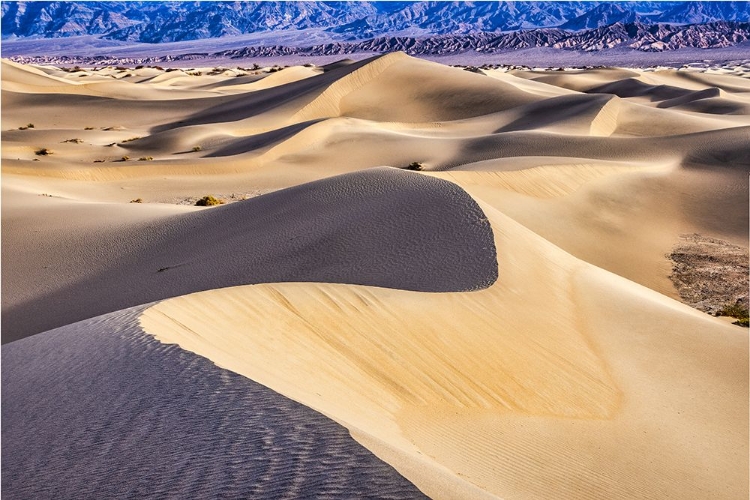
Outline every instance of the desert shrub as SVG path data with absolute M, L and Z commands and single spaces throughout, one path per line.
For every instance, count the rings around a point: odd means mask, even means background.
M 129 202 L 130 203 L 143 203 L 143 201 L 141 197 L 134 199 Z
M 198 152 L 202 150 L 202 147 L 199 145 L 195 146 L 192 149 L 193 152 Z
M 84 126 L 84 130 L 93 130 L 96 128 L 89 126 L 85 127 Z
M 122 156 L 121 161 L 123 161 L 124 162 L 129 160 L 130 158 L 129 156 L 125 155 L 126 156 Z
M 53 153 L 50 149 L 46 148 L 42 148 L 36 151 L 35 150 L 35 154 L 39 156 L 45 156 L 53 154 Z
M 132 137 L 125 140 L 121 141 L 121 143 L 125 143 L 135 141 L 142 138 L 139 136 L 134 136 L 136 137 Z
M 84 141 L 78 138 L 74 138 L 70 139 L 62 141 L 64 143 L 71 143 L 80 144 Z
M 716 313 L 717 316 L 725 316 L 732 317 L 738 320 L 732 324 L 741 326 L 748 327 L 750 319 L 748 309 L 744 307 L 741 303 L 726 304 L 721 310 Z
M 19 130 L 24 130 L 31 129 L 35 128 L 33 123 L 29 123 L 28 125 L 19 127 Z
M 417 171 L 422 171 L 423 169 L 423 164 L 420 162 L 415 162 L 417 161 L 410 163 L 409 165 L 405 167 L 406 170 Z
M 153 157 L 149 156 L 139 157 L 138 161 L 152 161 L 153 159 Z
M 200 199 L 194 204 L 197 206 L 211 206 L 223 204 L 224 202 L 210 195 L 207 195 Z

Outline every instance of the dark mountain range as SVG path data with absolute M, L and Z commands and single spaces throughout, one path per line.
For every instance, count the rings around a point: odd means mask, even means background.
M 569 51 L 606 52 L 610 49 L 622 49 L 630 53 L 659 52 L 683 49 L 713 49 L 729 47 L 739 44 L 743 47 L 750 47 L 750 23 L 719 22 L 694 25 L 648 25 L 640 23 L 625 24 L 617 23 L 606 27 L 578 32 L 573 32 L 555 28 L 544 28 L 506 33 L 492 33 L 484 32 L 461 35 L 439 35 L 423 37 L 397 36 L 386 36 L 360 41 L 341 41 L 306 46 L 290 45 L 260 45 L 210 52 L 195 52 L 165 55 L 123 56 L 100 55 L 92 56 L 63 55 L 49 56 L 13 56 L 9 59 L 22 63 L 72 65 L 155 64 L 205 59 L 246 60 L 292 56 L 333 56 L 382 53 L 401 51 L 414 56 L 477 55 L 505 54 L 517 50 L 535 48 L 551 48 L 560 50 L 559 54 Z
M 317 56 L 364 53 L 379 53 L 402 51 L 412 55 L 439 55 L 459 53 L 466 51 L 490 53 L 537 47 L 592 51 L 619 48 L 637 49 L 643 51 L 664 51 L 685 48 L 700 48 L 704 49 L 727 47 L 750 40 L 750 23 L 721 22 L 716 23 L 682 26 L 666 25 L 625 24 L 617 23 L 606 27 L 574 33 L 555 28 L 530 30 L 499 34 L 493 33 L 480 33 L 464 35 L 442 35 L 424 38 L 406 37 L 379 37 L 371 40 L 344 43 L 340 42 L 304 47 L 269 46 L 263 47 L 251 47 L 220 52 L 218 55 L 236 58 L 263 57 L 302 54 Z
M 331 39 L 364 40 L 390 35 L 427 36 L 434 35 L 458 35 L 488 32 L 492 33 L 555 27 L 575 31 L 606 27 L 615 23 L 641 26 L 664 24 L 701 24 L 723 21 L 750 22 L 750 2 L 580 2 L 496 1 L 480 2 L 318 2 L 76 2 L 2 1 L 2 37 L 31 37 L 50 38 L 86 35 L 96 35 L 115 40 L 155 43 L 185 40 L 193 40 L 270 31 L 315 28 L 325 30 L 331 34 Z M 525 33 L 513 43 L 524 43 Z

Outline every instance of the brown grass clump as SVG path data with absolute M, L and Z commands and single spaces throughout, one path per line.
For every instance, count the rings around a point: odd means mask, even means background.
M 195 206 L 213 206 L 217 205 L 224 204 L 224 201 L 218 199 L 211 195 L 207 195 L 200 199 L 195 203 Z
M 745 327 L 750 327 L 750 318 L 748 308 L 743 306 L 739 301 L 734 303 L 725 305 L 721 310 L 716 313 L 717 316 L 725 316 L 737 319 L 733 324 Z
M 53 154 L 53 153 L 50 149 L 46 148 L 42 148 L 34 152 L 38 156 L 47 156 Z

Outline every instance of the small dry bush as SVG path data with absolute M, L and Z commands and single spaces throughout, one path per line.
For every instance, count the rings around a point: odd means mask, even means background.
M 195 203 L 195 206 L 213 206 L 223 204 L 224 202 L 210 195 L 207 195 L 200 199 Z

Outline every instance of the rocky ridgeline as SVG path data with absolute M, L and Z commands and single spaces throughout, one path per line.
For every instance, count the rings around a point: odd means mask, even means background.
M 80 2 L 2 1 L 2 37 L 42 37 L 47 38 L 95 35 L 114 40 L 154 43 L 203 39 L 282 30 L 318 29 L 328 33 L 331 40 L 362 40 L 408 32 L 425 36 L 490 32 L 494 33 L 553 27 L 576 31 L 598 28 L 615 24 L 702 24 L 720 21 L 750 22 L 750 1 L 669 1 L 663 2 L 643 0 L 635 2 L 559 1 L 530 1 L 446 2 L 442 1 L 390 2 L 378 1 L 340 2 L 334 1 L 274 2 L 242 1 L 176 2 L 92 1 Z
M 69 65 L 73 64 L 100 66 L 112 65 L 159 64 L 181 61 L 222 58 L 239 59 L 290 56 L 326 56 L 383 53 L 401 51 L 411 55 L 433 56 L 459 54 L 468 52 L 490 54 L 522 49 L 546 47 L 567 50 L 598 51 L 619 48 L 651 52 L 667 51 L 688 48 L 711 49 L 728 47 L 750 41 L 750 23 L 730 22 L 682 26 L 670 25 L 619 24 L 578 32 L 565 31 L 557 28 L 528 30 L 501 34 L 493 33 L 482 33 L 463 35 L 441 35 L 422 38 L 392 36 L 378 37 L 371 40 L 352 42 L 334 42 L 304 47 L 276 45 L 270 46 L 254 46 L 209 53 L 194 53 L 136 58 L 132 57 L 122 58 L 106 56 L 85 57 L 67 56 L 37 56 L 31 57 L 17 56 L 10 59 L 20 63 Z
M 665 25 L 617 24 L 576 33 L 555 28 L 530 30 L 499 34 L 493 33 L 483 33 L 464 35 L 443 35 L 425 38 L 407 37 L 382 37 L 360 42 L 337 42 L 307 47 L 263 46 L 224 51 L 218 54 L 235 58 L 262 57 L 305 54 L 315 56 L 402 51 L 412 55 L 439 55 L 454 54 L 468 51 L 491 53 L 538 47 L 549 47 L 559 49 L 594 51 L 624 47 L 644 51 L 663 51 L 684 48 L 699 48 L 704 49 L 729 47 L 750 40 L 750 23 L 720 22 L 707 24 L 683 26 Z

